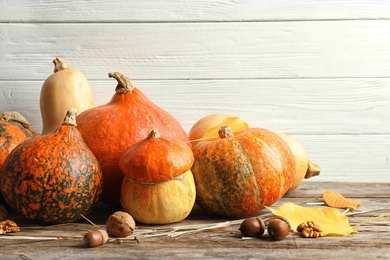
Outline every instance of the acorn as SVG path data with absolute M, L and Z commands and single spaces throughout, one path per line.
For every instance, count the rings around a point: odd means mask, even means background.
M 245 219 L 241 224 L 239 228 L 239 229 L 244 236 L 249 237 L 260 237 L 264 234 L 266 227 L 265 229 L 265 224 L 263 220 L 259 217 L 252 217 Z
M 276 240 L 282 240 L 290 233 L 291 227 L 289 221 L 284 218 L 279 216 L 275 216 L 268 224 L 267 231 L 271 239 Z
M 86 247 L 96 247 L 106 243 L 108 240 L 108 234 L 105 230 L 101 229 L 97 229 L 99 230 L 95 230 L 87 232 L 84 237 L 84 243 Z

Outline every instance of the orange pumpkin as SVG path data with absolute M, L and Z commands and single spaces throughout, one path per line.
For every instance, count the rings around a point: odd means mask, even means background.
M 102 174 L 98 162 L 83 140 L 75 125 L 76 110 L 71 109 L 67 114 L 63 124 L 50 134 L 30 139 L 25 141 L 12 150 L 5 162 L 0 179 L 1 192 L 6 202 L 12 209 L 31 220 L 44 224 L 54 224 L 72 222 L 80 219 L 82 215 L 88 215 L 98 201 L 102 188 Z
M 142 92 L 133 86 L 127 77 L 119 73 L 109 73 L 109 76 L 115 78 L 118 82 L 115 94 L 109 103 L 96 107 L 90 109 L 80 114 L 77 119 L 79 132 L 81 132 L 85 141 L 97 158 L 102 168 L 104 179 L 104 184 L 102 200 L 109 203 L 120 204 L 120 192 L 123 178 L 123 174 L 119 167 L 119 160 L 121 155 L 130 145 L 142 140 L 149 134 L 150 129 L 155 129 L 162 135 L 177 138 L 185 142 L 189 141 L 187 134 L 179 122 L 170 114 L 150 101 Z
M 234 135 L 228 127 L 221 127 L 219 134 L 221 139 L 210 141 L 204 141 L 195 146 L 193 150 L 195 160 L 192 170 L 195 180 L 197 196 L 197 203 L 206 210 L 212 213 L 225 216 L 243 216 L 254 213 L 278 201 L 289 189 L 295 176 L 295 163 L 293 154 L 287 144 L 278 135 L 271 131 L 259 128 L 250 128 Z
M 5 160 L 11 151 L 19 144 L 26 140 L 37 136 L 40 134 L 30 129 L 31 125 L 20 113 L 16 112 L 6 112 L 0 115 L 0 173 L 3 166 Z
M 193 146 L 202 141 L 218 139 L 218 131 L 221 126 L 229 126 L 233 133 L 237 133 L 250 128 L 247 122 L 240 118 L 241 117 L 225 114 L 211 114 L 198 120 L 192 127 L 189 133 L 189 137 Z M 309 160 L 305 149 L 301 143 L 291 136 L 283 133 L 276 132 L 289 146 L 294 156 L 296 165 L 296 174 L 292 186 L 289 188 L 288 193 L 298 188 L 302 183 L 304 179 L 306 179 L 320 175 L 320 166 L 317 164 Z
M 121 191 L 121 202 L 124 209 L 127 212 L 137 221 L 147 224 L 167 224 L 181 221 L 188 216 L 192 209 L 195 202 L 196 194 L 194 179 L 190 169 L 194 161 L 193 153 L 187 144 L 176 138 L 160 137 L 157 131 L 152 131 L 147 138 L 130 146 L 123 154 L 120 159 L 119 164 L 121 169 L 125 175 Z

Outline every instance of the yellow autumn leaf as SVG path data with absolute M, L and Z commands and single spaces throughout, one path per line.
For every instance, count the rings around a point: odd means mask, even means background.
M 325 235 L 342 236 L 346 236 L 352 233 L 357 233 L 357 231 L 349 224 L 348 217 L 340 212 L 336 209 L 332 208 L 316 208 L 306 207 L 300 206 L 296 204 L 287 202 L 283 204 L 277 209 L 267 208 L 275 215 L 281 216 L 285 218 L 290 222 L 292 230 L 296 231 L 297 226 L 303 222 L 312 221 L 316 222 L 319 227 L 323 229 Z
M 361 205 L 360 201 L 348 199 L 339 193 L 335 192 L 332 190 L 328 190 L 323 194 L 323 198 L 325 202 L 328 206 L 337 208 L 348 209 L 348 208 L 352 210 L 356 209 L 357 207 Z

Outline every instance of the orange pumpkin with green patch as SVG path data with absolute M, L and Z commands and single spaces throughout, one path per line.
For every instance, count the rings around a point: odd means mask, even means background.
M 196 186 L 197 203 L 209 212 L 219 215 L 236 217 L 252 214 L 278 201 L 290 188 L 296 172 L 294 157 L 288 145 L 276 134 L 271 131 L 260 128 L 250 128 L 234 135 L 229 127 L 221 127 L 219 133 L 220 139 L 201 142 L 193 148 L 195 161 L 192 168 Z
M 78 220 L 84 215 L 88 215 L 98 201 L 102 190 L 102 174 L 98 162 L 83 140 L 75 125 L 76 111 L 72 109 L 68 111 L 63 124 L 50 134 L 30 139 L 13 149 L 5 161 L 0 180 L 1 193 L 9 206 L 14 210 L 31 220 L 44 224 L 55 224 L 73 222 Z

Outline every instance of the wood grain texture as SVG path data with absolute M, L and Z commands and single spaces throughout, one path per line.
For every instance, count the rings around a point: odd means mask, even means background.
M 2 50 L 0 58 L 0 79 L 44 79 L 52 68 L 51 60 L 58 56 L 64 57 L 70 65 L 83 71 L 89 79 L 105 79 L 108 71 L 121 71 L 137 79 L 170 79 L 263 78 L 378 77 L 389 77 L 390 55 L 383 55 L 390 52 L 390 20 L 374 20 L 370 21 L 340 21 L 268 22 L 198 23 L 160 23 L 146 24 L 142 23 L 96 24 L 12 24 L 0 24 L 0 46 Z
M 248 121 L 251 126 L 267 128 L 291 134 L 320 135 L 335 134 L 350 134 L 354 135 L 365 134 L 390 134 L 389 120 L 390 102 L 390 79 L 373 78 L 369 79 L 283 79 L 275 80 L 271 79 L 209 80 L 132 80 L 133 84 L 149 97 L 152 101 L 172 114 L 181 122 L 187 132 L 197 120 L 211 113 L 226 113 L 239 116 Z M 37 131 L 41 129 L 41 119 L 39 115 L 39 97 L 43 79 L 32 81 L 0 81 L 0 87 L 2 91 L 0 97 L 0 104 L 9 110 L 18 110 L 23 113 Z M 101 105 L 109 102 L 114 93 L 116 81 L 112 79 L 104 80 L 89 80 L 94 94 L 95 105 Z M 30 104 L 26 107 L 20 106 L 22 104 Z
M 390 79 L 325 79 L 269 80 L 135 80 L 133 84 L 146 94 L 152 101 L 172 114 L 181 122 L 187 132 L 197 120 L 211 113 L 227 113 L 240 116 L 253 126 L 291 134 L 304 145 L 311 160 L 321 165 L 322 172 L 320 177 L 312 178 L 316 181 L 379 181 L 389 182 L 390 137 L 388 115 L 390 108 L 390 94 L 384 95 L 382 90 L 390 85 Z M 0 86 L 2 90 L 1 103 L 10 110 L 18 110 L 32 123 L 34 129 L 40 132 L 42 127 L 39 108 L 39 94 L 42 81 L 0 81 Z M 107 103 L 112 97 L 116 83 L 112 80 L 92 80 L 90 83 L 95 94 L 95 106 Z M 238 92 L 237 88 L 244 88 Z M 22 107 L 21 104 L 30 104 Z
M 95 229 L 87 221 L 71 224 L 51 226 L 38 226 L 29 222 L 17 215 L 11 213 L 11 218 L 21 226 L 21 232 L 7 235 L 0 236 L 0 258 L 5 259 L 19 259 L 23 258 L 38 259 L 121 259 L 125 258 L 138 259 L 266 259 L 339 259 L 388 259 L 390 255 L 390 229 L 388 216 L 376 220 L 377 224 L 371 223 L 356 228 L 359 233 L 344 237 L 333 236 L 310 239 L 301 238 L 298 233 L 291 233 L 282 241 L 272 241 L 265 234 L 263 239 L 243 239 L 238 229 L 240 224 L 233 224 L 227 227 L 185 235 L 178 238 L 173 238 L 166 236 L 152 237 L 136 240 L 113 239 L 109 242 L 97 248 L 85 248 L 82 239 L 87 230 Z M 276 208 L 286 202 L 291 202 L 308 207 L 326 207 L 322 205 L 310 205 L 306 202 L 321 202 L 320 196 L 328 189 L 339 192 L 351 198 L 361 200 L 362 204 L 357 211 L 362 213 L 349 216 L 351 226 L 389 212 L 388 205 L 390 190 L 390 185 L 383 183 L 372 183 L 316 182 L 312 183 L 304 182 L 299 189 L 281 199 L 271 207 Z M 225 218 L 208 214 L 196 205 L 193 210 L 183 222 L 160 226 L 150 226 L 137 223 L 138 230 L 152 228 L 169 228 L 194 224 L 217 223 L 236 220 L 241 223 L 240 219 Z M 98 208 L 88 216 L 94 223 L 104 228 L 105 221 L 109 215 L 118 209 L 103 206 Z M 266 214 L 270 212 L 264 209 L 254 216 Z M 53 240 L 44 240 L 40 238 L 52 236 Z M 379 211 L 365 211 L 375 209 Z
M 101 0 L 93 1 L 74 0 L 68 1 L 61 0 L 37 1 L 24 0 L 20 1 L 2 0 L 0 11 L 0 21 L 25 22 L 87 22 L 168 22 L 173 21 L 177 22 L 232 21 L 239 21 L 300 20 L 331 20 L 354 19 L 390 19 L 390 3 L 385 0 L 375 0 L 371 1 L 363 0 L 350 1 L 346 0 L 328 0 L 312 1 L 308 0 L 294 1 L 272 0 L 198 0 L 194 1 L 188 0 L 178 0 L 160 1 L 156 0 L 108 1 Z

